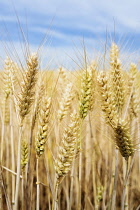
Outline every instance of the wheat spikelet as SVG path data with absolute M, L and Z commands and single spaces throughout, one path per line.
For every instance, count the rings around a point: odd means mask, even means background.
M 19 68 L 17 64 L 8 57 L 5 59 L 4 74 L 4 87 L 5 97 L 8 98 L 11 92 L 12 95 L 14 91 L 14 86 L 16 81 L 16 77 L 15 76 L 16 72 Z
M 35 109 L 34 114 L 32 120 L 32 127 L 33 129 L 38 119 L 40 106 L 41 106 L 41 103 L 45 90 L 44 84 L 41 84 L 39 88 L 39 90 L 37 96 Z
M 108 83 L 108 78 L 105 73 L 106 72 L 101 72 L 98 77 L 98 82 L 100 90 L 100 93 L 102 101 L 102 110 L 105 114 L 106 122 L 110 124 L 113 128 L 116 126 L 117 114 L 115 105 L 112 97 L 112 93 L 110 85 Z
M 10 121 L 10 105 L 9 107 L 10 104 L 9 97 L 7 98 L 5 98 L 4 103 L 4 121 L 5 125 L 8 125 Z
M 4 87 L 3 86 L 4 92 L 4 120 L 5 124 L 8 124 L 10 120 L 10 108 L 9 104 L 10 106 L 9 96 L 13 94 L 14 90 L 14 85 L 16 80 L 15 77 L 15 72 L 17 68 L 18 68 L 16 63 L 12 61 L 8 56 L 5 60 L 4 71 L 3 79 Z
M 97 188 L 97 198 L 96 198 L 99 203 L 103 198 L 104 187 L 101 185 L 98 187 Z
M 11 69 L 12 71 L 13 64 L 12 60 L 8 57 L 5 59 L 5 63 L 4 70 L 5 70 L 4 73 L 4 88 L 5 98 L 8 98 L 12 90 L 11 74 Z
M 130 74 L 132 79 L 135 80 L 136 76 L 138 72 L 138 70 L 136 64 L 132 63 L 130 65 Z
M 28 143 L 24 140 L 22 140 L 21 145 L 21 166 L 22 170 L 24 170 L 26 165 L 27 165 L 28 161 Z
M 122 75 L 121 62 L 119 59 L 119 51 L 118 47 L 114 42 L 111 47 L 110 54 L 110 60 L 111 74 L 112 84 L 112 88 L 114 96 L 114 102 L 117 109 L 117 111 L 119 115 L 122 114 L 122 111 L 125 99 L 124 82 Z
M 90 68 L 92 73 L 91 72 L 92 76 L 91 89 L 91 94 L 89 106 L 89 110 L 92 111 L 94 107 L 95 100 L 96 96 L 95 95 L 96 81 L 96 74 L 97 64 L 94 60 L 89 67 Z
M 12 63 L 11 59 L 8 56 L 5 60 L 4 71 L 3 79 L 4 87 L 3 86 L 4 92 L 4 99 L 3 103 L 4 107 L 3 109 L 4 121 L 5 124 L 9 124 L 10 120 L 10 116 L 9 103 L 9 97 L 12 91 L 11 73 Z
M 48 132 L 49 119 L 50 113 L 51 98 L 47 98 L 47 97 L 43 99 L 42 106 L 40 107 L 39 120 L 38 133 L 36 139 L 35 145 L 36 151 L 37 156 L 40 157 L 43 153 L 45 148 L 45 144 L 47 140 Z
M 55 167 L 57 182 L 56 180 L 56 185 L 58 185 L 60 184 L 62 180 L 66 175 L 69 171 L 71 167 L 72 162 L 76 154 L 77 148 L 77 142 L 79 138 L 79 118 L 75 111 L 71 116 L 71 122 L 69 126 L 65 129 L 62 141 L 62 145 L 60 146 L 59 147 L 58 156 L 56 160 L 55 158 Z
M 63 117 L 64 118 L 67 113 L 70 106 L 71 102 L 73 98 L 72 89 L 72 83 L 68 83 L 70 84 L 67 84 L 65 91 L 63 94 L 63 95 L 59 104 L 59 106 L 58 115 L 57 115 L 59 120 L 62 121 Z
M 137 88 L 135 84 L 136 83 L 136 79 L 138 71 L 137 66 L 133 63 L 131 63 L 130 66 L 130 72 L 129 87 L 129 94 L 131 94 L 130 102 L 129 106 L 130 110 L 130 116 L 131 118 L 136 117 L 138 117 L 139 109 L 139 101 L 137 93 L 138 92 Z
M 127 160 L 130 155 L 131 157 L 134 153 L 134 149 L 131 138 L 130 134 L 129 123 L 128 121 L 124 122 L 126 121 L 120 121 L 117 125 L 115 129 L 114 128 L 115 132 L 115 140 L 120 152 L 123 157 Z
M 38 58 L 36 54 L 33 54 L 28 58 L 27 63 L 27 71 L 25 73 L 24 80 L 21 87 L 21 92 L 19 96 L 19 114 L 21 118 L 21 123 L 25 117 L 29 112 L 32 104 L 35 92 L 34 91 L 34 87 L 36 83 L 36 77 L 38 70 Z
M 130 102 L 130 115 L 133 119 L 133 117 L 138 117 L 139 109 L 139 101 L 136 90 L 134 87 L 131 97 Z
M 92 81 L 93 83 L 92 77 L 92 73 L 93 73 L 91 68 L 87 68 L 85 71 L 85 68 L 82 72 L 82 79 L 81 92 L 80 96 L 79 109 L 80 118 L 83 119 L 87 116 L 88 111 L 91 106 L 90 102 L 92 95 L 92 84 L 93 86 Z
M 58 69 L 61 81 L 63 84 L 67 82 L 67 76 L 66 71 L 63 67 L 59 67 L 59 69 Z

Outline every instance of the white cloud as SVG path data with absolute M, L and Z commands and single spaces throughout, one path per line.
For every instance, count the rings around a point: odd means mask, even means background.
M 20 0 L 18 1 L 10 1 L 12 2 L 10 3 L 15 2 L 15 9 L 16 7 L 18 13 L 20 14 L 20 12 L 25 13 L 22 11 L 27 10 L 27 14 L 29 19 L 32 18 L 29 13 L 34 13 L 37 15 L 44 15 L 52 17 L 52 19 L 54 15 L 59 22 L 60 19 L 60 21 L 71 25 L 72 24 L 77 26 L 78 24 L 80 25 L 84 24 L 89 26 L 94 27 L 94 22 L 103 25 L 103 24 L 108 25 L 113 25 L 113 18 L 114 18 L 124 25 L 124 26 L 132 28 L 138 24 L 140 20 L 140 15 L 139 11 L 140 5 L 140 1 L 138 0 L 122 0 L 104 0 L 106 1 L 100 0 L 97 1 L 93 0 L 40 0 Z M 6 6 L 10 8 L 9 0 L 5 0 L 4 2 Z M 36 20 L 37 22 L 37 17 L 35 18 L 33 17 L 35 22 Z M 43 19 L 43 23 L 47 20 Z M 12 8 L 11 6 L 11 10 L 12 12 Z M 13 12 L 14 14 L 14 10 L 13 8 Z M 58 21 L 57 24 L 59 24 Z M 61 22 L 60 25 L 62 24 Z

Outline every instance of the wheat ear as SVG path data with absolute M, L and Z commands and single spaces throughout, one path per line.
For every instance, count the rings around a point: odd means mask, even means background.
M 133 146 L 130 134 L 129 125 L 129 121 L 127 120 L 127 121 L 123 122 L 125 121 L 120 121 L 115 129 L 115 140 L 121 154 L 127 161 L 128 159 L 128 157 L 133 155 L 134 153 L 134 146 Z
M 58 115 L 57 115 L 59 120 L 62 121 L 62 120 L 66 115 L 67 113 L 73 98 L 72 89 L 72 83 L 68 83 L 62 97 L 61 102 L 60 100 L 59 106 Z
M 101 72 L 98 77 L 98 81 L 99 87 L 102 103 L 102 110 L 105 114 L 105 118 L 107 123 L 108 123 L 114 128 L 116 126 L 117 114 L 115 105 L 113 100 L 111 88 L 110 83 L 109 85 L 108 80 L 109 80 L 105 72 Z
M 137 90 L 136 79 L 138 71 L 137 66 L 133 63 L 130 64 L 129 78 L 130 76 L 129 81 L 129 94 L 131 98 L 130 99 L 130 107 L 129 105 L 130 111 L 130 117 L 133 118 L 138 117 L 139 111 L 139 101 L 137 93 L 138 92 Z
M 41 104 L 39 116 L 39 122 L 38 131 L 35 144 L 36 152 L 37 157 L 40 157 L 43 153 L 45 148 L 45 144 L 47 140 L 48 132 L 49 119 L 50 113 L 51 98 L 46 97 L 43 99 L 43 103 Z
M 47 140 L 48 134 L 48 130 L 49 120 L 50 112 L 51 98 L 45 97 L 44 96 L 43 103 L 42 103 L 40 108 L 39 119 L 39 124 L 38 131 L 35 144 L 36 153 L 37 159 L 36 166 L 37 182 L 36 181 L 37 187 L 37 196 L 36 209 L 39 210 L 39 179 L 39 175 L 38 171 L 39 167 L 39 157 L 44 153 L 45 145 L 45 144 Z
M 18 98 L 19 99 L 18 103 L 19 109 L 20 122 L 19 135 L 18 148 L 17 167 L 16 187 L 15 198 L 15 203 L 14 210 L 17 210 L 18 208 L 18 199 L 20 180 L 20 175 L 21 157 L 21 143 L 22 135 L 23 121 L 26 115 L 29 113 L 31 105 L 32 105 L 34 97 L 35 91 L 34 93 L 34 89 L 36 82 L 37 78 L 36 78 L 38 70 L 38 59 L 37 54 L 33 54 L 28 58 L 27 63 L 27 71 L 26 71 L 24 76 L 24 80 L 21 86 L 21 92 Z
M 22 140 L 21 145 L 21 167 L 24 172 L 26 166 L 28 162 L 28 143 L 24 140 Z
M 71 116 L 71 122 L 67 128 L 65 129 L 62 141 L 62 145 L 60 147 L 59 145 L 58 156 L 55 160 L 55 164 L 54 162 L 55 167 L 56 179 L 55 188 L 56 192 L 55 201 L 55 205 L 54 209 L 56 210 L 57 208 L 57 194 L 58 188 L 60 184 L 66 175 L 70 170 L 71 168 L 72 162 L 76 154 L 77 146 L 77 141 L 79 138 L 79 117 L 77 113 L 75 111 Z
M 114 101 L 118 115 L 119 118 L 122 114 L 122 110 L 124 105 L 125 99 L 124 81 L 123 78 L 121 65 L 121 61 L 119 59 L 119 50 L 118 46 L 114 43 L 113 42 L 111 47 L 110 54 L 110 65 L 111 71 L 112 87 L 112 93 L 114 96 Z
M 75 155 L 75 152 L 77 147 L 77 143 L 79 131 L 79 118 L 76 112 L 74 112 L 71 116 L 71 122 L 69 126 L 65 129 L 62 141 L 62 145 L 60 146 L 59 147 L 58 156 L 56 160 L 55 158 L 55 162 L 56 180 L 56 185 L 59 185 L 62 181 L 65 176 L 69 171 L 71 167 L 71 164 Z
M 90 102 L 92 95 L 92 90 L 93 82 L 92 78 L 93 78 L 92 76 L 93 72 L 91 68 L 89 66 L 89 68 L 82 70 L 82 77 L 81 90 L 80 97 L 79 106 L 79 110 L 80 118 L 83 119 L 86 117 L 89 110 L 91 106 Z
M 22 182 L 22 209 L 26 208 L 24 207 L 25 205 L 25 195 L 26 191 L 24 190 L 28 190 L 26 188 L 26 186 L 27 177 L 25 173 L 25 168 L 28 162 L 28 148 L 29 150 L 28 145 L 28 143 L 24 140 L 22 140 L 21 143 L 21 161 L 22 177 L 23 177 Z
M 34 87 L 35 87 L 36 82 L 37 78 L 36 78 L 38 70 L 38 59 L 37 54 L 33 54 L 28 58 L 27 63 L 27 71 L 25 73 L 23 82 L 21 86 L 21 92 L 19 96 L 19 105 L 18 103 L 19 109 L 19 114 L 21 119 L 21 123 L 22 123 L 26 115 L 29 113 L 31 105 L 32 105 L 35 93 Z

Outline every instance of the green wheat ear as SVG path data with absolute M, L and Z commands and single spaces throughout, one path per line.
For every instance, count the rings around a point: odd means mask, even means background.
M 90 103 L 92 98 L 92 94 L 93 80 L 93 73 L 92 68 L 89 67 L 89 68 L 82 70 L 82 80 L 81 89 L 79 105 L 79 114 L 81 119 L 84 119 L 87 115 L 88 112 L 91 107 L 91 104 Z

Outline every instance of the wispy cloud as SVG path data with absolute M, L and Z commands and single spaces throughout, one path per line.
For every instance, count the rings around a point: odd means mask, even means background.
M 15 0 L 9 1 L 10 0 L 1 1 L 0 2 L 1 13 L 0 18 L 0 31 L 1 42 L 9 43 L 10 39 L 16 44 L 16 49 L 20 48 L 19 42 L 23 41 L 23 37 L 21 35 L 21 30 L 18 21 L 19 18 L 21 26 L 32 47 L 34 48 L 38 46 L 40 42 L 46 34 L 48 39 L 47 46 L 50 50 L 50 54 L 56 58 L 57 53 L 57 59 L 64 60 L 65 56 L 64 51 L 68 52 L 70 56 L 73 55 L 73 50 L 74 44 L 79 48 L 84 37 L 88 52 L 92 52 L 95 48 L 97 52 L 105 42 L 107 33 L 109 41 L 115 37 L 117 41 L 120 39 L 120 44 L 125 39 L 130 41 L 131 44 L 134 39 L 133 48 L 137 50 L 140 46 L 139 36 L 140 32 L 140 14 L 139 12 L 140 4 L 139 0 L 128 1 L 124 0 L 108 0 L 104 1 L 100 0 L 96 1 L 90 0 L 50 0 L 18 0 L 20 1 Z M 115 23 L 115 30 L 114 27 L 114 21 Z M 17 11 L 18 19 L 16 13 Z M 14 9 L 15 6 L 16 12 Z

